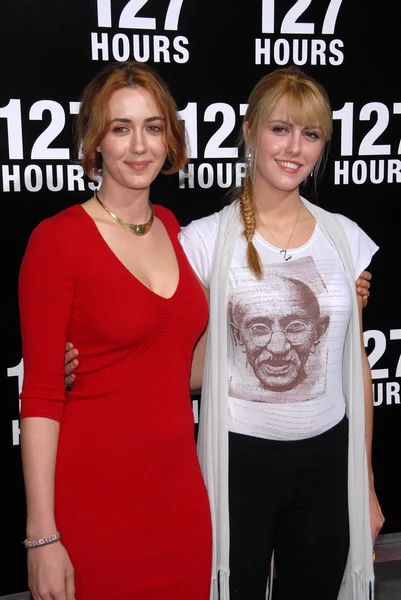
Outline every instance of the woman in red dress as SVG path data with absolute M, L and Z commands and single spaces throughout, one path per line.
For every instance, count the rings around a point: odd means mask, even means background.
M 163 80 L 147 65 L 130 62 L 106 67 L 85 89 L 77 124 L 78 136 L 82 144 L 82 164 L 90 178 L 102 174 L 101 191 L 82 205 L 76 205 L 41 223 L 33 232 L 22 265 L 20 277 L 20 306 L 25 369 L 21 417 L 22 450 L 28 514 L 27 533 L 29 584 L 35 600 L 206 600 L 209 596 L 211 556 L 211 528 L 208 501 L 196 455 L 190 397 L 190 374 L 194 348 L 207 323 L 207 301 L 178 241 L 179 224 L 169 210 L 150 204 L 150 185 L 160 171 L 172 174 L 186 165 L 185 135 L 176 115 L 176 106 Z M 66 339 L 73 339 L 80 351 L 78 377 L 72 391 L 64 390 L 64 355 Z

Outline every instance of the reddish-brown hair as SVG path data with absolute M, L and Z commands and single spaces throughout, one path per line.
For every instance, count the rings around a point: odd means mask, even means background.
M 102 165 L 101 155 L 96 149 L 108 131 L 109 123 L 109 101 L 113 93 L 122 88 L 140 88 L 149 93 L 165 120 L 164 142 L 166 147 L 167 157 L 162 173 L 171 174 L 185 168 L 188 161 L 185 136 L 185 129 L 182 121 L 177 117 L 177 108 L 166 83 L 150 65 L 130 61 L 121 63 L 115 63 L 107 66 L 93 79 L 89 82 L 84 91 L 75 127 L 77 143 L 80 149 L 81 163 L 88 176 L 92 178 L 100 173 Z

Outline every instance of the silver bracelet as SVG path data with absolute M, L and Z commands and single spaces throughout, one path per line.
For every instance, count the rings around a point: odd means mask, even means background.
M 48 537 L 35 540 L 30 540 L 26 539 L 23 543 L 26 549 L 34 548 L 42 546 L 51 544 L 59 541 L 61 537 L 61 533 L 57 532 L 56 533 Z

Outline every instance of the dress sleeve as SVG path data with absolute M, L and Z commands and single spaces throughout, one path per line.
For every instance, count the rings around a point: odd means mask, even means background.
M 360 274 L 368 267 L 371 262 L 372 258 L 379 248 L 376 244 L 357 224 L 357 223 L 342 215 L 336 214 L 343 226 L 347 236 L 348 241 L 350 245 L 353 258 L 355 280 L 357 280 Z
M 205 287 L 209 288 L 210 284 L 211 270 L 214 250 L 216 241 L 218 224 L 218 212 L 207 217 L 192 222 L 181 230 L 179 237 L 180 242 L 191 265 L 196 274 Z
M 61 421 L 66 395 L 64 380 L 64 359 L 67 330 L 73 301 L 75 282 L 72 253 L 68 233 L 54 223 L 53 218 L 42 222 L 31 235 L 21 267 L 19 281 L 19 300 L 24 368 L 24 379 L 21 397 L 22 403 L 21 418 L 39 416 Z

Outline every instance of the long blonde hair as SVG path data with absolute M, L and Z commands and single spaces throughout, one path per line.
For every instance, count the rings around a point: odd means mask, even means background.
M 241 215 L 244 227 L 243 234 L 248 242 L 247 255 L 248 266 L 259 280 L 262 276 L 262 267 L 260 258 L 253 243 L 253 237 L 257 223 L 257 209 L 254 199 L 253 186 L 254 162 L 249 159 L 250 146 L 247 142 L 251 141 L 254 148 L 258 147 L 260 134 L 266 122 L 280 100 L 284 96 L 288 97 L 289 114 L 293 123 L 306 126 L 315 125 L 321 127 L 324 143 L 330 139 L 332 131 L 332 115 L 329 100 L 326 92 L 322 86 L 312 78 L 296 68 L 277 69 L 261 79 L 252 90 L 248 102 L 248 107 L 244 120 L 247 124 L 247 138 L 244 142 L 246 166 L 246 172 L 238 195 L 240 203 Z M 314 167 L 315 179 L 323 164 L 323 153 Z

